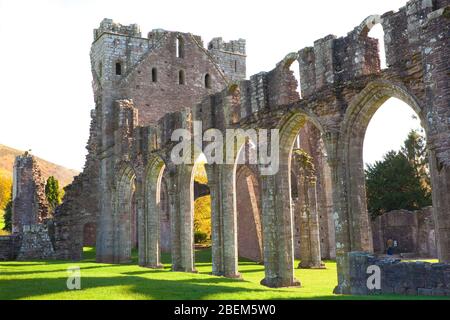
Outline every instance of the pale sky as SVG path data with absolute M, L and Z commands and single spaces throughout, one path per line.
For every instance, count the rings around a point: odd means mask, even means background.
M 247 77 L 261 71 L 269 71 L 290 52 L 297 51 L 306 46 L 312 46 L 314 41 L 331 33 L 341 37 L 362 22 L 367 16 L 397 9 L 405 5 L 406 0 L 331 0 L 313 1 L 287 0 L 267 1 L 229 0 L 225 1 L 201 0 L 162 1 L 74 0 L 0 0 L 0 60 L 2 64 L 0 82 L 0 143 L 19 149 L 32 149 L 33 153 L 47 160 L 78 170 L 82 169 L 86 152 L 85 147 L 89 133 L 90 111 L 94 106 L 91 84 L 89 53 L 93 31 L 105 16 L 123 24 L 138 23 L 144 37 L 150 29 L 161 28 L 168 30 L 190 32 L 201 36 L 206 44 L 213 37 L 221 36 L 226 40 L 245 38 L 247 42 Z M 367 137 L 371 147 L 365 148 L 364 159 L 370 162 L 379 159 L 387 151 L 400 146 L 410 128 L 417 126 L 411 119 L 412 109 L 404 108 L 398 103 L 391 103 L 383 106 L 377 113 L 368 130 Z

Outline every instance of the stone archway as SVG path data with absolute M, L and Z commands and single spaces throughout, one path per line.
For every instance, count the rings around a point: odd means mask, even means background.
M 261 182 L 263 229 L 265 274 L 265 278 L 261 283 L 270 287 L 294 286 L 300 284 L 294 275 L 293 217 L 291 193 L 291 162 L 293 146 L 299 131 L 304 125 L 307 120 L 318 128 L 322 134 L 324 131 L 317 117 L 306 111 L 302 110 L 288 114 L 279 124 L 279 169 L 274 175 L 261 176 Z
M 365 180 L 363 160 L 363 143 L 366 130 L 371 119 L 380 106 L 390 98 L 394 97 L 408 104 L 417 113 L 428 139 L 429 127 L 418 100 L 401 85 L 388 81 L 375 81 L 370 83 L 353 99 L 348 108 L 341 126 L 341 134 L 338 151 L 335 186 L 339 189 L 338 196 L 335 200 L 336 214 L 335 218 L 336 226 L 336 240 L 338 271 L 338 286 L 334 292 L 341 293 L 348 293 L 349 277 L 348 253 L 356 251 L 373 252 L 373 246 L 370 234 L 365 188 Z M 434 207 L 434 215 L 436 226 L 443 225 L 444 221 L 439 219 L 438 209 Z M 440 193 L 439 187 L 434 184 L 432 178 L 433 202 L 435 202 L 436 194 Z M 430 169 L 432 177 L 437 175 L 431 162 Z
M 256 262 L 263 262 L 262 216 L 261 218 L 260 184 L 256 173 L 246 165 L 238 165 L 236 176 L 236 189 L 237 211 L 238 247 L 238 253 L 239 257 L 246 258 Z
M 131 235 L 132 229 L 131 225 L 132 215 L 132 202 L 133 194 L 135 191 L 135 184 L 136 174 L 132 167 L 127 163 L 120 163 L 118 171 L 116 185 L 113 218 L 114 225 L 113 229 L 114 239 L 114 244 L 113 261 L 116 263 L 127 263 L 131 261 L 131 257 L 132 239 Z

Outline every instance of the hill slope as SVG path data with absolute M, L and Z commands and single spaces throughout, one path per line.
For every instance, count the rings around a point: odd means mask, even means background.
M 71 183 L 74 177 L 80 173 L 75 170 L 66 168 L 53 163 L 47 161 L 35 156 L 43 175 L 46 179 L 50 176 L 54 176 L 59 182 L 61 188 Z M 0 171 L 5 171 L 9 172 L 12 178 L 13 167 L 16 156 L 23 154 L 23 151 L 19 150 L 0 144 Z

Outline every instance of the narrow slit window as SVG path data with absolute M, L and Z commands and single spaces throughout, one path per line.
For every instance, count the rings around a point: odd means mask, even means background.
M 102 66 L 102 62 L 99 62 L 98 71 L 99 77 L 101 78 L 102 77 L 102 73 L 103 69 Z
M 185 72 L 182 70 L 180 70 L 178 74 L 178 78 L 179 82 L 180 85 L 184 85 L 185 83 Z
M 152 82 L 156 82 L 158 81 L 157 76 L 157 70 L 156 68 L 152 68 Z
M 115 71 L 116 75 L 121 75 L 122 73 L 122 66 L 120 62 L 116 62 L 115 67 Z
M 180 36 L 178 36 L 176 40 L 176 57 L 180 58 L 184 58 L 184 41 L 182 37 Z
M 206 74 L 204 80 L 204 81 L 205 88 L 209 88 L 207 89 L 211 88 L 211 78 L 209 74 Z
M 234 63 L 234 70 L 236 73 L 238 68 L 237 67 L 237 60 L 235 60 Z

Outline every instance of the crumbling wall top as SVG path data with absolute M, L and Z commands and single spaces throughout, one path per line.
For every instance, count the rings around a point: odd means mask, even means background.
M 140 28 L 137 24 L 124 25 L 115 22 L 111 19 L 106 18 L 101 21 L 99 28 L 94 29 L 94 41 L 98 39 L 103 33 L 112 33 L 135 37 L 141 37 L 141 33 Z

